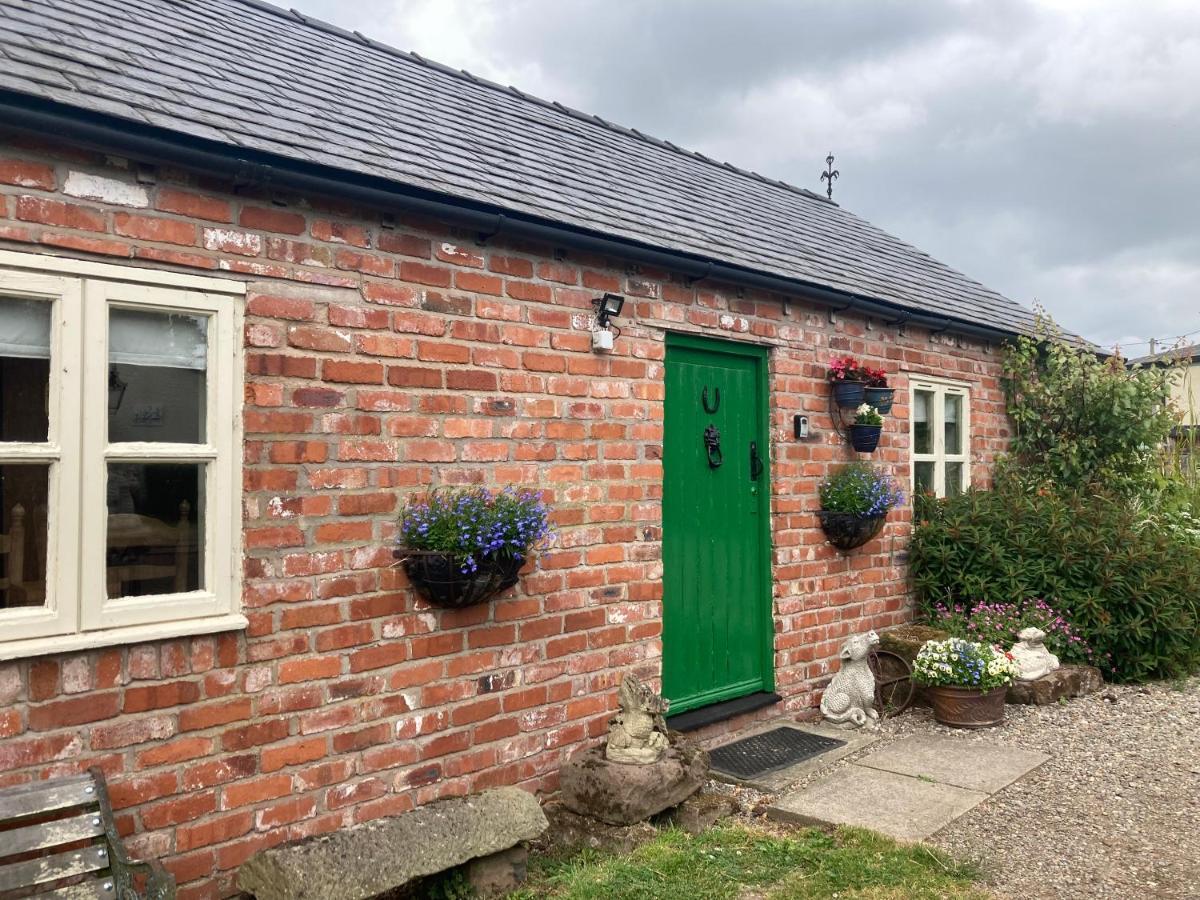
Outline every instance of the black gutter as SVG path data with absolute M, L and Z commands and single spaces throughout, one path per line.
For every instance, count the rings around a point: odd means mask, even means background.
M 767 274 L 686 253 L 665 250 L 485 205 L 411 188 L 390 181 L 207 140 L 9 92 L 0 92 L 0 124 L 39 137 L 56 136 L 92 149 L 178 165 L 211 176 L 299 192 L 354 200 L 382 210 L 401 209 L 478 231 L 483 239 L 500 233 L 555 245 L 565 245 L 604 255 L 676 271 L 689 278 L 725 281 L 812 300 L 835 309 L 883 319 L 889 323 L 916 324 L 942 332 L 951 330 L 987 341 L 1005 340 L 1016 333 L 947 317 L 915 312 L 903 306 L 793 278 Z

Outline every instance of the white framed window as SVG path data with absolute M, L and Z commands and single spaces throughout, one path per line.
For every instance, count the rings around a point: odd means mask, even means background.
M 911 481 L 914 492 L 931 492 L 940 498 L 964 492 L 970 485 L 970 394 L 968 385 L 929 377 L 912 377 L 910 381 L 910 421 Z
M 0 250 L 0 659 L 243 627 L 240 611 L 240 526 L 242 285 L 234 282 Z

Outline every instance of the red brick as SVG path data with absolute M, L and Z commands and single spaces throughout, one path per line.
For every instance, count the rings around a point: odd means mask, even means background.
M 116 715 L 119 707 L 119 696 L 116 691 L 110 692 L 94 692 L 62 700 L 48 702 L 44 704 L 31 706 L 28 713 L 28 723 L 31 731 L 44 731 L 56 728 L 69 727 L 110 718 Z
M 42 163 L 15 159 L 0 159 L 0 183 L 49 191 L 54 190 L 56 185 L 53 167 Z
M 254 815 L 252 811 L 246 810 L 222 816 L 209 817 L 193 824 L 182 825 L 175 830 L 175 850 L 181 852 L 227 842 L 250 832 L 253 827 Z
M 118 810 L 151 802 L 176 793 L 178 789 L 178 778 L 175 772 L 163 772 L 142 776 L 121 778 L 107 783 L 109 799 L 113 808 Z
M 384 643 L 356 651 L 349 657 L 350 671 L 354 673 L 390 666 L 405 661 L 408 657 L 408 649 L 404 642 Z
M 155 685 L 129 688 L 125 690 L 123 709 L 125 714 L 192 703 L 199 698 L 199 685 L 194 682 L 179 681 Z
M 124 212 L 115 212 L 113 218 L 114 230 L 117 234 L 142 240 L 190 246 L 194 246 L 197 241 L 197 228 L 194 224 L 172 219 L 159 218 Z
M 492 254 L 488 266 L 490 270 L 501 274 L 524 278 L 532 278 L 534 271 L 534 267 L 531 260 L 520 258 Z
M 431 243 L 429 239 L 392 231 L 380 231 L 377 242 L 379 249 L 385 252 L 428 259 L 431 255 Z
M 346 383 L 365 384 L 383 384 L 384 368 L 382 364 L 367 362 L 356 362 L 333 360 L 325 360 L 322 366 L 322 378 L 327 381 Z
M 52 199 L 24 195 L 17 198 L 16 207 L 16 219 L 59 227 L 103 233 L 106 229 L 106 216 L 103 210 Z
M 209 755 L 213 749 L 213 739 L 204 737 L 188 737 L 158 745 L 138 755 L 137 762 L 139 768 L 150 768 L 161 765 L 168 765 L 199 758 Z
M 41 243 L 52 246 L 94 254 L 121 257 L 131 257 L 132 249 L 130 244 L 120 241 L 52 233 L 44 233 L 41 237 Z
M 341 657 L 335 656 L 325 656 L 286 661 L 281 663 L 279 673 L 279 683 L 284 684 L 301 682 L 334 677 L 341 674 L 342 662 Z
M 399 277 L 403 281 L 438 287 L 450 287 L 452 282 L 452 269 L 411 261 L 401 261 L 399 268 Z
M 195 820 L 216 810 L 215 792 L 210 791 L 190 794 L 142 808 L 140 815 L 145 828 L 154 830 Z M 186 846 L 180 849 L 192 849 Z
M 59 689 L 60 663 L 54 659 L 38 659 L 31 662 L 29 677 L 29 699 L 36 702 L 49 699 L 57 695 Z
M 265 748 L 262 752 L 261 759 L 261 767 L 263 772 L 272 772 L 285 767 L 314 761 L 325 756 L 327 752 L 327 743 L 324 737 L 306 740 L 286 745 Z
M 233 221 L 231 204 L 227 201 L 212 196 L 194 193 L 170 187 L 164 186 L 157 191 L 155 206 L 158 210 L 192 218 L 198 218 L 218 222 L 228 223 Z
M 190 706 L 179 712 L 179 730 L 186 731 L 206 729 L 250 718 L 253 704 L 249 698 L 241 697 L 222 702 Z
M 315 239 L 328 242 L 349 244 L 355 246 L 364 248 L 370 246 L 370 236 L 367 230 L 361 226 L 344 222 L 316 219 L 311 222 L 310 233 Z
M 353 348 L 353 344 L 348 334 L 339 332 L 326 328 L 302 326 L 293 326 L 288 329 L 288 345 L 302 349 L 337 353 L 350 352 Z
M 228 784 L 221 789 L 221 809 L 228 810 L 242 806 L 255 804 L 285 796 L 292 791 L 292 779 L 290 775 L 280 774 L 258 778 L 251 781 L 245 781 Z
M 298 235 L 303 234 L 306 229 L 306 222 L 303 215 L 279 209 L 248 206 L 241 211 L 238 221 L 242 227 L 258 230 L 287 234 Z
M 315 306 L 311 301 L 283 296 L 263 294 L 253 294 L 247 300 L 246 310 L 248 315 L 274 319 L 278 318 L 294 320 L 311 320 L 315 318 Z
M 233 729 L 227 730 L 222 737 L 222 745 L 225 750 L 240 750 L 255 746 L 272 743 L 287 738 L 289 731 L 288 721 L 281 719 L 273 719 Z

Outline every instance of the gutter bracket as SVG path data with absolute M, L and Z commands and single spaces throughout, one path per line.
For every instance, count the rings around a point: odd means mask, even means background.
M 846 304 L 840 307 L 836 308 L 831 307 L 828 311 L 828 321 L 830 324 L 834 324 L 836 320 L 836 316 L 846 310 L 851 308 L 855 305 L 853 300 L 849 300 Z
M 502 213 L 497 213 L 494 225 L 490 231 L 482 231 L 477 234 L 476 240 L 479 245 L 486 245 L 490 240 L 498 235 L 503 230 L 506 220 L 506 216 Z
M 687 283 L 688 287 L 693 287 L 698 283 L 709 278 L 714 267 L 713 261 L 709 260 L 706 264 L 704 271 L 698 275 L 688 276 Z

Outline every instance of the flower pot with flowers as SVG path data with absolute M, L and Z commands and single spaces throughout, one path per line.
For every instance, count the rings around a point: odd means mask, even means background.
M 865 368 L 851 355 L 832 359 L 827 370 L 827 379 L 830 383 L 834 402 L 839 406 L 845 408 L 854 408 L 863 402 L 864 394 L 868 380 Z
M 876 409 L 867 403 L 863 403 L 856 409 L 854 422 L 848 427 L 851 444 L 856 451 L 870 453 L 877 448 L 882 429 L 883 421 L 882 417 Z
M 912 680 L 924 687 L 937 722 L 955 727 L 976 728 L 998 725 L 1003 722 L 1007 688 L 1020 673 L 1012 655 L 993 645 L 954 638 L 941 641 L 929 641 L 922 646 L 913 664 Z
M 903 495 L 890 477 L 865 462 L 856 462 L 843 467 L 820 485 L 819 493 L 821 508 L 818 514 L 823 529 L 829 542 L 840 549 L 847 550 L 861 546 L 879 533 L 890 509 L 903 502 Z
M 887 414 L 891 412 L 894 401 L 895 389 L 888 386 L 887 374 L 883 369 L 864 367 L 863 371 L 867 379 L 864 391 L 864 402 L 876 409 L 881 414 Z
M 551 534 L 547 509 L 537 492 L 509 488 L 497 493 L 481 487 L 455 490 L 438 490 L 408 498 L 400 515 L 400 532 L 394 553 L 416 590 L 433 605 L 456 608 L 483 602 L 517 583 L 519 571 L 532 552 L 546 541 Z

